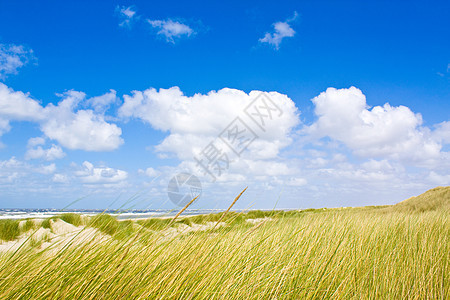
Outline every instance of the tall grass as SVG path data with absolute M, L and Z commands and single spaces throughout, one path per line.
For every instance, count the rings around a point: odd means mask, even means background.
M 10 260 L 11 254 L 0 255 L 0 299 L 28 298 L 111 299 L 127 298 L 176 299 L 366 299 L 449 299 L 449 259 L 450 229 L 447 212 L 431 211 L 418 213 L 373 210 L 350 210 L 280 214 L 271 221 L 267 221 L 254 226 L 244 222 L 237 222 L 227 228 L 220 227 L 215 230 L 178 235 L 171 239 L 163 238 L 158 231 L 141 230 L 137 239 L 137 231 L 130 229 L 128 237 L 133 243 L 115 239 L 67 247 L 56 255 L 45 251 L 33 251 L 25 247 Z M 120 232 L 120 226 L 128 229 L 134 225 L 129 222 L 124 225 L 108 217 L 101 217 L 91 223 L 105 232 Z M 239 217 L 243 215 L 230 212 L 225 219 L 230 221 L 232 216 Z M 159 229 L 168 224 L 159 224 Z
M 79 214 L 73 213 L 65 213 L 63 214 L 55 217 L 62 220 L 67 223 L 71 224 L 75 226 L 79 226 L 84 224 L 84 223 L 81 216 Z
M 36 226 L 35 222 L 31 219 L 27 219 L 24 224 L 22 228 L 21 229 L 22 232 L 26 232 L 28 231 L 36 228 Z
M 21 221 L 17 220 L 7 219 L 3 220 L 0 220 L 0 241 L 11 241 L 15 240 L 20 237 L 21 234 L 30 230 L 34 229 L 36 226 L 33 220 L 30 219 Z M 23 223 L 22 225 L 20 224 Z
M 106 214 L 101 214 L 94 216 L 90 221 L 89 226 L 92 227 L 99 229 L 102 232 L 109 235 L 114 235 L 118 229 L 119 227 L 119 221 L 114 217 L 110 215 Z
M 0 241 L 10 241 L 14 240 L 20 235 L 21 231 L 19 227 L 19 222 L 16 220 L 11 220 L 7 219 L 5 220 L 0 220 Z
M 448 214 L 450 211 L 450 187 L 436 187 L 416 197 L 412 197 L 393 206 L 392 209 L 397 211 L 412 212 L 422 212 L 426 211 L 435 210 L 446 211 Z

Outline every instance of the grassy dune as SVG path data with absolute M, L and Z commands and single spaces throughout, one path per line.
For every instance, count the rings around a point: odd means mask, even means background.
M 437 209 L 418 209 L 415 201 L 409 200 L 398 206 L 378 208 L 329 209 L 288 212 L 251 212 L 247 214 L 230 213 L 224 218 L 219 214 L 186 218 L 170 226 L 179 227 L 222 220 L 229 225 L 202 231 L 190 231 L 171 236 L 167 234 L 168 221 L 156 220 L 119 222 L 110 216 L 98 216 L 85 224 L 99 229 L 98 234 L 112 237 L 93 243 L 69 244 L 56 252 L 27 245 L 16 252 L 0 254 L 0 299 L 84 298 L 101 299 L 138 298 L 165 299 L 216 299 L 290 299 L 362 299 L 449 299 L 449 261 L 450 227 L 447 206 Z M 449 198 L 439 190 L 426 195 L 431 198 L 444 196 L 442 202 L 448 204 Z M 246 218 L 265 218 L 251 224 Z
M 392 208 L 397 211 L 413 212 L 434 211 L 443 211 L 450 212 L 450 187 L 437 187 L 418 196 L 410 198 L 395 205 Z

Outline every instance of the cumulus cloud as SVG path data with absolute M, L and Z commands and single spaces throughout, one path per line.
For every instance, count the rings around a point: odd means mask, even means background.
M 318 137 L 329 137 L 343 143 L 359 156 L 368 157 L 381 157 L 402 160 L 409 160 L 419 163 L 431 162 L 439 158 L 442 145 L 432 135 L 430 129 L 422 126 L 422 115 L 414 113 L 407 107 L 403 106 L 393 107 L 387 103 L 382 106 L 369 107 L 366 102 L 366 97 L 359 89 L 352 87 L 347 89 L 341 89 L 329 88 L 311 101 L 315 104 L 315 112 L 318 120 L 304 130 L 309 134 Z M 436 134 L 442 136 L 444 134 Z
M 114 124 L 107 123 L 102 116 L 96 115 L 91 110 L 81 110 L 71 114 L 69 119 L 60 118 L 56 115 L 59 110 L 57 106 L 54 110 L 55 117 L 42 125 L 42 131 L 51 139 L 57 140 L 61 145 L 69 149 L 78 149 L 88 151 L 111 151 L 116 149 L 123 144 L 123 139 L 120 137 L 122 132 L 120 128 Z
M 52 181 L 58 183 L 67 183 L 69 180 L 68 176 L 65 174 L 56 173 L 58 174 L 54 174 L 53 178 L 52 176 Z
M 287 96 L 276 92 L 244 91 L 228 88 L 187 97 L 178 87 L 157 90 L 152 88 L 125 95 L 117 115 L 122 121 L 137 119 L 166 134 L 164 139 L 150 148 L 163 157 L 175 157 L 180 161 L 178 165 L 164 166 L 137 170 L 142 176 L 133 176 L 132 183 L 127 171 L 85 161 L 81 166 L 74 164 L 71 172 L 52 163 L 42 164 L 65 156 L 63 148 L 91 151 L 104 151 L 116 149 L 123 143 L 120 127 L 106 120 L 117 117 L 105 111 L 118 100 L 113 89 L 106 94 L 91 98 L 81 92 L 69 91 L 60 95 L 60 102 L 44 107 L 27 93 L 17 92 L 0 83 L 0 133 L 9 130 L 13 121 L 30 121 L 39 125 L 44 135 L 29 139 L 24 162 L 13 158 L 0 162 L 0 188 L 11 191 L 13 186 L 21 191 L 78 189 L 78 193 L 90 187 L 99 193 L 110 193 L 131 185 L 136 188 L 150 177 L 155 185 L 160 184 L 160 196 L 164 195 L 168 181 L 175 173 L 187 171 L 199 177 L 211 189 L 212 197 L 223 199 L 228 198 L 245 183 L 255 190 L 261 189 L 267 199 L 277 199 L 277 189 L 285 189 L 284 197 L 297 197 L 290 205 L 296 201 L 310 201 L 306 205 L 328 205 L 327 199 L 338 199 L 332 205 L 354 204 L 361 205 L 361 197 L 374 202 L 384 190 L 400 190 L 395 199 L 390 193 L 388 201 L 399 201 L 405 195 L 425 190 L 437 184 L 447 185 L 449 181 L 450 153 L 444 151 L 450 142 L 450 120 L 428 127 L 423 125 L 421 115 L 404 106 L 383 105 L 370 108 L 362 91 L 354 87 L 346 89 L 328 89 L 313 99 L 316 121 L 300 128 L 299 112 L 294 102 Z M 218 185 L 214 187 L 208 183 L 207 174 L 200 168 L 197 159 L 227 154 L 226 167 L 217 179 Z M 238 132 L 237 128 L 251 134 L 252 141 L 236 138 L 237 143 L 230 146 L 231 140 Z M 348 197 L 353 197 L 354 203 L 346 202 Z M 167 160 L 170 165 L 174 160 Z
M 25 155 L 25 158 L 29 160 L 32 159 L 43 159 L 49 161 L 50 161 L 63 158 L 66 154 L 64 152 L 61 147 L 54 144 L 53 143 L 51 147 L 47 149 L 44 149 L 40 146 L 35 147 L 37 148 L 32 148 L 28 149 Z
M 115 91 L 112 91 L 102 96 L 86 99 L 87 105 L 91 105 L 94 109 L 78 109 L 80 102 L 85 101 L 86 97 L 85 93 L 74 91 L 69 91 L 61 95 L 62 99 L 57 105 L 52 104 L 42 107 L 39 102 L 31 98 L 29 94 L 12 90 L 2 83 L 0 83 L 0 135 L 10 130 L 9 121 L 33 121 L 39 123 L 42 131 L 49 138 L 57 141 L 63 146 L 70 149 L 76 149 L 90 151 L 110 151 L 116 149 L 124 143 L 121 137 L 122 131 L 117 125 L 105 121 L 104 111 L 111 102 L 115 101 Z
M 450 144 L 450 121 L 447 121 L 440 123 L 435 126 L 435 129 L 432 134 L 434 139 L 439 142 L 446 144 Z
M 37 172 L 43 174 L 53 174 L 56 170 L 56 165 L 53 163 L 48 165 L 43 165 L 37 168 L 36 169 Z
M 103 183 L 101 184 L 108 183 L 118 183 L 123 181 L 127 179 L 128 173 L 125 171 L 108 167 L 95 167 L 91 162 L 85 161 L 82 165 L 81 169 L 75 172 L 75 174 L 83 183 L 92 184 Z
M 10 121 L 42 121 L 44 118 L 42 106 L 35 100 L 31 98 L 29 94 L 13 90 L 2 83 L 0 83 L 0 137 L 11 129 L 10 125 Z
M 165 20 L 153 20 L 147 19 L 147 21 L 153 28 L 158 30 L 157 34 L 165 37 L 166 41 L 171 43 L 175 43 L 175 39 L 185 36 L 185 37 L 189 37 L 195 34 L 195 31 L 189 26 L 180 22 L 169 19 Z
M 24 189 L 31 188 L 29 187 L 39 181 L 42 183 L 43 180 L 42 175 L 49 175 L 53 174 L 57 170 L 56 165 L 52 163 L 48 165 L 33 165 L 19 160 L 14 156 L 7 160 L 0 161 L 0 189 L 3 184 L 19 184 L 19 186 Z
M 8 160 L 0 161 L 0 184 L 10 183 L 14 181 L 20 177 L 23 176 L 24 170 L 24 164 L 16 159 L 15 157 L 12 157 Z
M 118 148 L 123 142 L 121 135 L 122 131 L 117 125 L 106 122 L 102 114 L 97 114 L 91 110 L 75 110 L 79 103 L 85 99 L 85 93 L 74 91 L 69 91 L 62 95 L 63 99 L 56 105 L 50 104 L 43 109 L 46 116 L 45 120 L 41 125 L 41 129 L 48 138 L 58 141 L 63 146 L 69 149 L 77 149 L 89 151 L 110 151 Z
M 12 74 L 17 74 L 17 70 L 25 65 L 31 61 L 35 61 L 37 57 L 35 57 L 32 49 L 29 49 L 21 45 L 17 45 L 11 44 L 8 45 L 4 44 L 0 44 L 0 79 L 4 79 L 7 75 Z
M 160 175 L 161 173 L 153 168 L 150 167 L 144 170 L 140 169 L 138 171 L 139 174 L 144 174 L 149 177 L 156 177 Z
M 91 98 L 86 101 L 86 104 L 90 107 L 92 107 L 96 113 L 104 114 L 109 108 L 109 107 L 117 101 L 116 91 L 111 89 L 110 92 L 100 96 L 94 97 Z
M 438 185 L 446 186 L 450 185 L 450 174 L 440 174 L 436 172 L 433 171 L 432 170 L 428 176 L 428 179 L 434 183 Z
M 0 118 L 6 120 L 28 121 L 32 121 L 41 120 L 44 118 L 43 113 L 43 109 L 39 102 L 32 99 L 28 93 L 24 93 L 20 91 L 15 91 L 4 84 L 0 82 Z
M 127 27 L 130 28 L 132 24 L 135 20 L 139 18 L 136 14 L 137 10 L 134 6 L 127 6 L 129 7 L 124 6 L 120 6 L 118 5 L 115 10 L 117 15 L 118 15 L 120 21 L 119 26 L 123 27 Z
M 44 145 L 46 143 L 45 138 L 41 137 L 33 137 L 35 138 L 31 138 L 28 140 L 27 147 L 33 147 L 41 145 Z
M 206 145 L 211 139 L 218 136 L 236 117 L 245 115 L 244 110 L 261 92 L 253 91 L 248 94 L 239 90 L 226 88 L 218 91 L 212 91 L 207 94 L 196 94 L 191 97 L 185 96 L 177 86 L 169 89 L 148 89 L 144 91 L 134 91 L 132 95 L 125 95 L 123 104 L 119 111 L 119 117 L 132 117 L 140 119 L 148 123 L 155 129 L 170 133 L 168 137 L 158 146 L 158 150 L 176 153 L 179 158 L 183 159 L 193 155 L 195 151 Z M 291 142 L 290 135 L 292 128 L 299 123 L 298 112 L 293 101 L 286 96 L 275 92 L 265 94 L 275 102 L 283 112 L 282 117 L 271 120 L 265 132 L 258 132 L 258 139 L 249 149 L 260 150 L 267 146 L 269 154 L 264 153 L 260 156 L 272 157 L 276 156 L 280 148 Z M 254 131 L 258 131 L 258 127 L 251 120 L 245 119 L 246 125 L 255 127 Z
M 267 43 L 273 46 L 278 50 L 281 43 L 284 38 L 288 37 L 292 37 L 296 34 L 295 30 L 291 27 L 291 24 L 298 16 L 297 12 L 294 12 L 294 17 L 290 18 L 283 22 L 277 22 L 273 24 L 274 30 L 272 33 L 270 32 L 265 33 L 264 37 L 258 40 L 262 43 Z
M 205 151 L 209 151 L 215 148 L 219 149 L 223 158 L 227 157 L 229 161 L 225 163 L 230 172 L 246 174 L 250 172 L 271 174 L 278 173 L 288 173 L 286 165 L 273 162 L 263 163 L 263 160 L 275 160 L 282 149 L 288 146 L 292 141 L 291 135 L 293 128 L 299 124 L 299 113 L 293 101 L 286 96 L 275 92 L 265 93 L 253 91 L 248 94 L 239 90 L 226 88 L 218 91 L 212 91 L 207 94 L 196 94 L 191 97 L 185 96 L 177 86 L 169 89 L 148 89 L 144 91 L 135 91 L 130 95 L 125 95 L 123 104 L 119 111 L 119 115 L 123 118 L 133 117 L 141 120 L 149 124 L 155 129 L 168 133 L 167 137 L 154 148 L 157 152 L 166 155 L 174 154 L 179 160 L 192 162 L 184 165 L 192 171 L 195 165 L 194 158 L 198 158 Z M 234 130 L 247 130 L 246 133 L 251 133 L 252 142 L 247 144 L 244 152 L 243 146 L 239 151 L 232 145 L 226 144 L 226 138 L 233 134 Z M 255 112 L 251 108 L 260 110 L 261 115 L 265 115 L 266 123 L 263 131 L 259 126 L 260 118 L 253 119 Z M 264 103 L 274 105 L 279 109 L 276 113 L 264 107 Z M 240 162 L 230 166 L 232 161 Z M 268 98 L 257 98 L 262 95 Z M 262 102 L 251 102 L 257 99 Z M 260 99 L 270 99 L 265 102 Z

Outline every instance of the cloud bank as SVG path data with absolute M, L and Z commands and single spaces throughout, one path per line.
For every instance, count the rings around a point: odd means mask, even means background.
M 26 121 L 36 124 L 43 136 L 29 138 L 22 160 L 16 157 L 0 161 L 0 187 L 23 187 L 28 192 L 73 191 L 76 187 L 109 195 L 120 190 L 135 190 L 152 184 L 152 194 L 164 197 L 168 180 L 177 172 L 189 172 L 198 176 L 213 195 L 221 199 L 230 197 L 234 188 L 243 184 L 251 186 L 256 191 L 263 191 L 264 198 L 276 198 L 281 189 L 291 203 L 297 203 L 296 196 L 305 201 L 323 201 L 331 198 L 340 200 L 340 205 L 359 205 L 349 200 L 359 196 L 374 201 L 387 190 L 409 193 L 438 185 L 450 185 L 450 155 L 447 149 L 450 142 L 450 120 L 425 127 L 421 114 L 405 106 L 393 106 L 388 103 L 372 107 L 363 92 L 355 87 L 339 89 L 329 88 L 311 100 L 314 107 L 314 120 L 307 124 L 301 122 L 300 111 L 293 100 L 281 93 L 257 91 L 246 92 L 230 88 L 187 96 L 177 87 L 159 90 L 151 88 L 119 97 L 113 89 L 98 97 L 87 97 L 83 92 L 69 91 L 59 95 L 60 102 L 44 106 L 29 94 L 13 90 L 0 82 L 0 129 L 3 134 L 9 131 L 14 122 Z M 150 163 L 145 159 L 132 157 L 141 161 L 137 169 L 107 166 L 113 162 L 93 161 L 89 159 L 67 165 L 70 155 L 64 149 L 102 152 L 115 150 L 125 143 L 120 124 L 141 122 L 164 135 L 159 142 L 149 143 L 149 159 L 159 164 Z M 223 167 L 214 180 L 200 165 L 200 161 L 205 163 L 207 158 L 220 158 Z M 238 139 L 237 134 L 245 128 L 253 139 Z M 120 104 L 117 111 L 109 109 L 112 104 Z M 386 197 L 394 197 L 386 192 Z

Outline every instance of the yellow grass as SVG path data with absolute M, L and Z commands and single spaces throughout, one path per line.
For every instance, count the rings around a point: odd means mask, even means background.
M 354 209 L 299 212 L 273 214 L 271 218 L 257 224 L 243 221 L 235 222 L 230 218 L 224 220 L 232 224 L 226 227 L 175 235 L 171 237 L 164 236 L 165 231 L 151 230 L 134 223 L 135 228 L 124 238 L 97 239 L 96 243 L 75 243 L 55 252 L 25 245 L 18 252 L 0 255 L 0 299 L 43 299 L 47 298 L 70 299 L 326 299 L 449 299 L 449 260 L 450 228 L 447 210 L 409 211 L 371 208 L 358 210 Z

